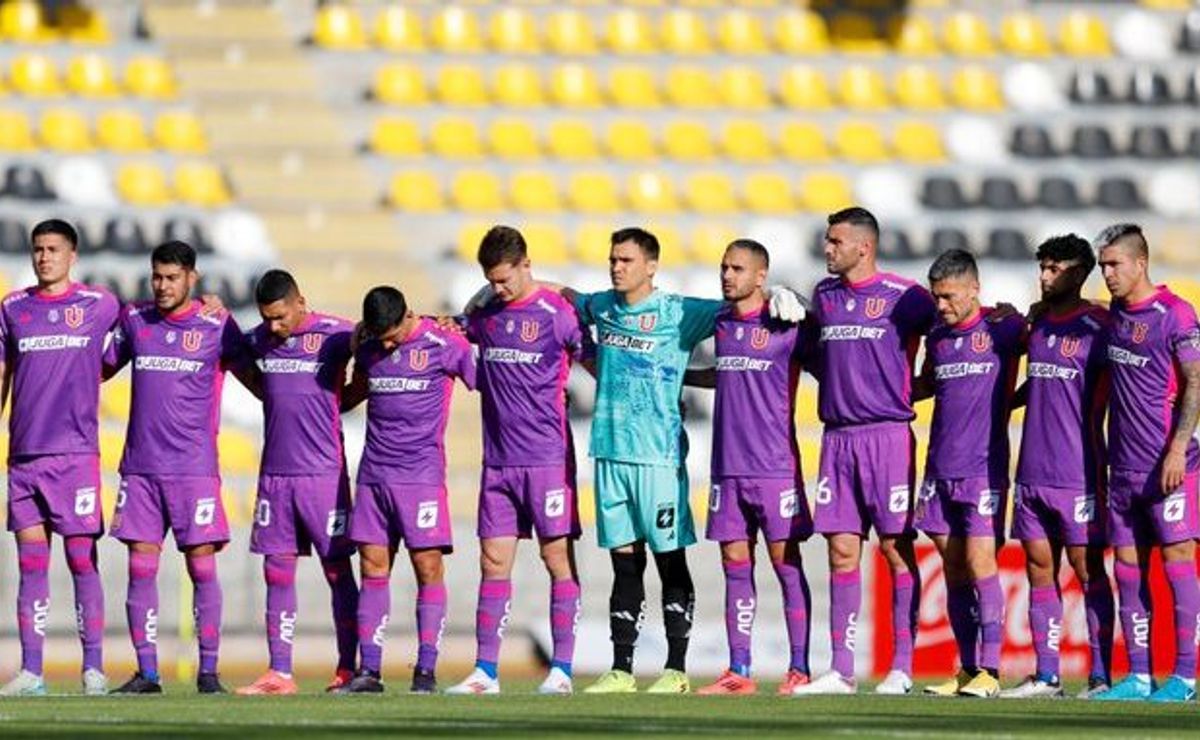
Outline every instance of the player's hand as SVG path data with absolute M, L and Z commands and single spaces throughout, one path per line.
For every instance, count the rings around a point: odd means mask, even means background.
M 199 313 L 203 316 L 212 316 L 220 314 L 226 310 L 224 303 L 218 295 L 214 294 L 204 294 L 199 298 L 202 304 Z
M 769 312 L 772 317 L 788 323 L 798 323 L 804 320 L 807 314 L 807 310 L 803 298 L 796 292 L 784 286 L 772 286 L 766 289 L 769 306 Z
M 1012 304 L 1005 302 L 1001 302 L 996 304 L 994 308 L 987 316 L 988 323 L 999 323 L 1013 316 L 1023 316 Z
M 1163 461 L 1161 477 L 1161 489 L 1164 495 L 1168 495 L 1176 490 L 1183 484 L 1186 472 L 1186 452 L 1179 452 L 1169 449 Z
M 465 335 L 465 330 L 463 324 L 464 317 L 444 315 L 437 315 L 431 317 L 440 329 L 447 332 L 459 335 Z
M 351 335 L 350 344 L 350 351 L 352 355 L 356 353 L 358 349 L 367 339 L 365 325 L 361 322 L 357 322 Z
M 464 306 L 462 313 L 468 316 L 487 305 L 495 296 L 495 291 L 490 284 L 484 286 L 471 297 Z

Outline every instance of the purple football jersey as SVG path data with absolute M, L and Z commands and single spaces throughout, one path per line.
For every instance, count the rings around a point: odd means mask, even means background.
M 1027 399 L 1016 481 L 1023 485 L 1093 492 L 1103 484 L 1106 461 L 1103 422 L 1107 399 L 1108 376 L 1106 360 L 1109 317 L 1107 310 L 1098 306 L 1088 305 L 1061 317 L 1046 315 L 1034 322 L 1027 343 Z
M 712 478 L 743 477 L 794 479 L 799 468 L 799 452 L 795 431 L 795 406 L 803 340 L 800 326 L 771 320 L 767 307 L 747 315 L 740 315 L 734 306 L 727 306 L 717 313 L 715 339 L 717 381 L 715 392 L 711 470 Z
M 995 323 L 985 320 L 989 310 L 985 308 L 974 318 L 952 327 L 939 323 L 928 335 L 926 366 L 934 382 L 935 401 L 926 466 L 926 478 L 944 480 L 979 478 L 1007 482 L 1010 456 L 1008 430 L 1011 404 L 1025 328 L 1024 318 L 1016 314 Z
M 264 439 L 261 464 L 261 474 L 284 476 L 336 474 L 344 468 L 343 436 L 339 409 L 346 368 L 352 355 L 350 348 L 354 327 L 348 320 L 310 312 L 286 340 L 276 338 L 265 324 L 258 325 L 248 336 L 248 353 L 262 374 L 264 414 Z
M 104 362 L 117 370 L 130 363 L 132 374 L 132 392 L 129 421 L 120 471 L 122 475 L 155 475 L 179 477 L 218 476 L 217 436 L 219 431 L 221 392 L 226 369 L 246 361 L 244 337 L 230 314 L 203 315 L 199 301 L 193 301 L 186 309 L 166 317 L 149 301 L 126 306 Z
M 817 349 L 814 373 L 820 380 L 818 403 L 819 416 L 827 426 L 836 427 L 894 421 L 909 422 L 915 417 L 911 401 L 912 365 L 922 337 L 929 331 L 936 317 L 935 305 L 928 291 L 914 282 L 889 273 L 878 273 L 862 282 L 851 284 L 838 277 L 825 278 L 815 287 L 812 313 Z
M 0 341 L 4 348 L 4 360 L 11 374 L 10 457 L 56 454 L 98 453 L 98 408 L 103 356 L 120 310 L 117 300 L 106 291 L 74 282 L 64 293 L 52 296 L 42 294 L 35 286 L 17 291 L 5 298 L 0 306 Z
M 582 358 L 586 341 L 590 344 L 590 333 L 586 339 L 573 306 L 556 293 L 540 288 L 524 299 L 508 303 L 496 300 L 471 315 L 468 326 L 468 337 L 479 346 L 479 387 L 482 403 L 484 466 L 562 466 L 571 449 L 565 390 L 571 362 Z
M 1172 436 L 1178 419 L 1180 363 L 1200 361 L 1200 330 L 1194 308 L 1163 285 L 1151 297 L 1137 304 L 1114 301 L 1110 309 L 1112 320 L 1107 350 L 1112 382 L 1108 424 L 1109 462 L 1112 468 L 1130 471 L 1149 472 L 1158 466 Z M 1200 468 L 1200 453 L 1193 438 L 1187 449 L 1188 469 Z
M 358 483 L 406 483 L 439 486 L 444 484 L 446 464 L 444 442 L 454 379 L 459 377 L 468 388 L 476 387 L 476 362 L 473 349 L 463 337 L 443 331 L 431 320 L 422 317 L 407 338 L 389 352 L 376 340 L 365 342 L 355 356 L 355 374 L 367 387 L 367 419 L 366 442 L 358 472 Z

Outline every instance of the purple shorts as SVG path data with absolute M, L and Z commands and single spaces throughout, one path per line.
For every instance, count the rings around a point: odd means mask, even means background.
M 122 475 L 110 535 L 124 542 L 162 543 L 169 527 L 179 548 L 207 544 L 222 544 L 230 540 L 229 527 L 220 492 L 220 477 L 143 475 Z
M 754 541 L 758 532 L 762 531 L 765 542 L 773 542 L 793 540 L 802 541 L 808 539 L 813 531 L 812 519 L 802 482 L 797 479 L 778 478 L 723 477 L 712 480 L 706 531 L 707 539 L 719 542 Z
M 296 476 L 260 475 L 250 548 L 253 553 L 275 555 L 309 555 L 313 548 L 322 559 L 345 557 L 353 552 L 353 546 L 345 536 L 350 508 L 349 478 L 343 474 Z
M 100 536 L 103 532 L 103 516 L 100 497 L 101 483 L 99 468 L 99 456 L 94 454 L 64 454 L 17 458 L 9 462 L 8 473 L 7 528 L 14 532 L 48 522 L 51 531 L 62 536 Z
M 881 536 L 914 536 L 913 523 L 912 490 L 915 477 L 914 466 L 915 439 L 907 423 L 881 423 L 824 430 L 821 448 L 818 485 L 814 498 L 814 530 L 824 534 L 851 533 L 867 536 L 872 525 Z
M 1012 538 L 1021 541 L 1046 540 L 1068 546 L 1103 547 L 1107 545 L 1106 499 L 1104 492 L 1089 494 L 1081 490 L 1034 485 L 1016 484 Z
M 402 540 L 409 550 L 437 548 L 448 554 L 452 550 L 452 535 L 446 487 L 423 484 L 389 483 L 359 483 L 356 487 L 349 528 L 349 539 L 355 543 L 386 546 L 396 548 Z
M 1182 487 L 1165 496 L 1161 491 L 1158 470 L 1150 473 L 1113 469 L 1109 476 L 1109 532 L 1111 545 L 1119 547 L 1172 544 L 1200 537 L 1200 518 L 1197 511 L 1200 482 L 1200 471 L 1187 471 Z
M 986 478 L 947 479 L 930 479 L 925 481 L 919 493 L 916 511 L 916 527 L 928 535 L 947 535 L 957 537 L 993 537 L 1000 543 L 1004 539 L 1007 504 L 1007 483 L 992 481 Z
M 480 539 L 499 537 L 512 537 L 529 538 L 534 531 L 542 540 L 568 536 L 576 540 L 581 534 L 573 467 L 564 465 L 547 467 L 487 466 L 482 470 L 478 515 L 477 533 Z

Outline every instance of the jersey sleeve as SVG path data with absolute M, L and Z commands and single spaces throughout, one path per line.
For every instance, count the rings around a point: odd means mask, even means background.
M 924 335 L 928 333 L 935 323 L 937 316 L 936 305 L 931 295 L 925 288 L 918 285 L 913 285 L 901 296 L 893 313 L 894 319 L 902 334 L 907 337 Z
M 462 337 L 449 337 L 447 346 L 450 357 L 449 369 L 452 376 L 459 378 L 470 390 L 475 390 L 477 386 L 477 361 L 474 347 Z
M 725 305 L 723 301 L 685 297 L 682 300 L 680 322 L 680 335 L 683 346 L 688 349 L 693 348 L 702 341 L 712 336 L 715 330 L 715 323 L 717 314 Z
M 573 306 L 575 310 L 579 321 L 583 324 L 589 326 L 595 323 L 596 304 L 604 294 L 603 292 L 591 293 L 576 292 L 574 295 Z
M 554 324 L 557 340 L 565 349 L 570 357 L 577 362 L 594 357 L 595 350 L 590 331 L 582 322 L 579 315 L 571 305 L 565 304 L 554 317 Z
M 1172 306 L 1170 329 L 1168 339 L 1172 354 L 1179 362 L 1184 363 L 1200 361 L 1200 327 L 1195 310 L 1191 305 L 1183 301 L 1179 301 Z
M 127 311 L 122 314 L 110 333 L 103 356 L 103 364 L 114 372 L 120 370 L 130 359 L 133 329 L 132 312 Z
M 253 362 L 251 349 L 245 336 L 232 316 L 227 314 L 221 326 L 220 346 L 221 350 L 220 359 L 222 368 L 240 370 Z

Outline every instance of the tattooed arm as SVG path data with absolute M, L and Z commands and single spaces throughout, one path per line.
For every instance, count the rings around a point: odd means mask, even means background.
M 1183 482 L 1186 470 L 1187 450 L 1196 428 L 1197 422 L 1200 418 L 1200 360 L 1194 360 L 1179 363 L 1182 369 L 1183 385 L 1178 420 L 1163 462 L 1161 483 L 1163 492 L 1168 493 L 1178 488 Z

